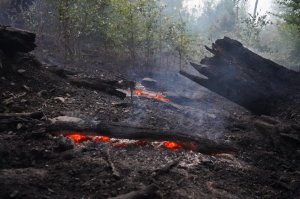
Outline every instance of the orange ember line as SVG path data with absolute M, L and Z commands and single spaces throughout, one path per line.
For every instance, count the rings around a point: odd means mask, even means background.
M 173 150 L 178 150 L 182 148 L 183 147 L 179 144 L 175 142 L 166 141 L 163 143 L 166 148 Z
M 110 137 L 106 136 L 96 136 L 95 141 L 98 142 L 110 142 L 111 141 Z
M 78 133 L 73 133 L 75 134 L 69 134 L 65 136 L 73 140 L 75 144 L 76 143 L 82 143 L 82 142 L 90 140 L 86 135 L 82 135 Z
M 68 138 L 73 140 L 75 144 L 79 144 L 84 142 L 87 141 L 91 141 L 93 140 L 97 142 L 108 142 L 112 144 L 112 146 L 117 147 L 126 147 L 130 145 L 138 145 L 140 146 L 147 145 L 147 142 L 143 140 L 137 140 L 136 142 L 132 143 L 112 143 L 112 141 L 110 137 L 106 136 L 88 135 L 87 135 L 80 133 L 71 133 L 64 135 Z M 175 142 L 168 141 L 164 141 L 163 144 L 167 149 L 174 150 L 178 150 L 184 147 L 181 145 Z
M 146 97 L 147 98 L 154 99 L 165 102 L 169 102 L 172 101 L 161 94 L 151 91 L 147 91 L 142 89 L 136 89 L 135 91 L 134 89 L 134 94 L 138 96 Z

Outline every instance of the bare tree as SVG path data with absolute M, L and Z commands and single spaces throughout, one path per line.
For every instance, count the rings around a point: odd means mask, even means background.
M 253 16 L 256 16 L 258 4 L 259 0 L 256 0 L 254 9 Z

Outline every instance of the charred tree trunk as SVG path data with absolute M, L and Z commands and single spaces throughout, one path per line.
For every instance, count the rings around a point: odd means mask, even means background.
M 0 69 L 4 72 L 9 72 L 13 70 L 11 67 L 12 63 L 14 63 L 16 59 L 16 55 L 19 55 L 19 53 L 27 53 L 31 51 L 36 47 L 35 42 L 35 34 L 27 31 L 10 27 L 0 25 Z
M 208 78 L 192 75 L 183 71 L 179 71 L 182 75 L 220 95 L 246 108 L 256 114 L 269 114 L 274 105 L 274 101 L 278 98 L 283 98 L 293 92 L 293 88 L 299 83 L 299 74 L 260 56 L 247 49 L 239 42 L 224 36 L 224 39 L 217 40 L 212 46 L 212 48 L 205 46 L 205 48 L 215 56 L 209 58 L 205 58 L 198 64 L 191 63 L 192 66 L 199 72 Z
M 35 49 L 36 45 L 35 46 L 35 41 L 36 35 L 33 33 L 23 30 L 10 27 L 2 26 L 0 26 L 0 50 L 4 53 L 9 56 L 12 56 L 20 52 L 23 53 L 27 53 Z

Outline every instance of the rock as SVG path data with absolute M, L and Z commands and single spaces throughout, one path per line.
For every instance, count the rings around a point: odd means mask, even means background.
M 23 87 L 26 91 L 30 91 L 31 90 L 30 87 L 29 87 L 25 85 L 23 85 Z
M 26 72 L 26 70 L 24 69 L 19 69 L 16 71 L 20 74 L 22 74 Z
M 14 190 L 9 196 L 11 198 L 15 198 L 19 193 L 19 191 L 18 190 Z
M 54 97 L 55 100 L 58 100 L 62 102 L 63 104 L 65 102 L 65 98 L 61 97 Z
M 65 137 L 59 137 L 58 142 L 57 140 L 58 144 L 55 148 L 54 148 L 56 152 L 59 152 L 70 151 L 71 154 L 75 153 L 71 150 L 74 148 L 74 144 L 73 141 Z
M 18 130 L 22 128 L 23 125 L 20 123 L 19 124 L 18 122 L 17 127 Z
M 157 88 L 157 81 L 151 78 L 147 77 L 143 79 L 142 78 L 141 84 L 146 87 L 148 88 L 152 88 L 153 89 Z
M 47 91 L 46 90 L 42 90 L 40 91 L 36 94 L 40 97 L 44 96 L 45 95 Z

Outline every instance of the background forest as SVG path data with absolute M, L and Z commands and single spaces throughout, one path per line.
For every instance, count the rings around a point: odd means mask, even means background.
M 198 60 L 208 55 L 202 46 L 208 45 L 216 39 L 228 36 L 240 41 L 246 46 L 264 56 L 280 63 L 294 70 L 299 71 L 300 59 L 298 55 L 300 51 L 300 2 L 296 0 L 268 0 L 269 8 L 265 7 L 265 1 L 259 0 L 204 0 L 198 1 L 184 0 L 57 0 L 0 0 L 0 24 L 9 25 L 28 29 L 37 33 L 38 37 L 37 43 L 39 47 L 36 51 L 37 55 L 48 62 L 55 60 L 84 62 L 100 60 L 118 63 L 120 67 L 127 66 L 138 70 L 153 67 L 178 70 L 178 67 L 182 67 L 187 60 Z

